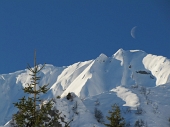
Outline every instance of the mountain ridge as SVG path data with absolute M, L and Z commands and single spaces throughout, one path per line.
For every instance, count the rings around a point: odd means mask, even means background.
M 47 94 L 42 96 L 44 98 L 55 98 L 60 95 L 63 99 L 69 92 L 72 92 L 82 100 L 86 100 L 83 102 L 86 105 L 93 115 L 92 109 L 87 102 L 91 102 L 88 99 L 101 97 L 100 98 L 107 96 L 107 93 L 112 95 L 118 99 L 115 99 L 123 105 L 120 106 L 128 106 L 134 110 L 136 110 L 139 105 L 144 105 L 140 98 L 142 98 L 139 91 L 133 89 L 138 86 L 137 90 L 143 87 L 148 90 L 163 86 L 167 85 L 167 88 L 169 88 L 170 78 L 168 69 L 170 66 L 170 60 L 165 57 L 148 54 L 141 50 L 127 50 L 119 49 L 119 50 L 110 57 L 109 57 L 102 53 L 95 59 L 90 60 L 83 62 L 78 62 L 69 66 L 60 67 L 56 67 L 52 65 L 48 64 L 45 67 L 40 73 L 39 76 L 41 77 L 40 84 L 45 84 L 49 83 L 50 89 Z M 12 115 L 16 110 L 11 103 L 15 102 L 24 95 L 22 89 L 30 80 L 29 71 L 27 69 L 8 74 L 4 74 L 0 75 L 0 90 L 1 88 L 0 97 L 0 103 L 1 101 L 0 110 L 0 125 L 4 124 L 11 119 Z M 104 113 L 106 117 L 109 107 L 105 108 L 99 107 Z M 101 99 L 103 104 L 106 101 L 109 106 L 115 101 L 109 102 L 105 100 Z M 129 122 L 134 122 L 131 118 Z M 127 117 L 125 114 L 128 120 L 131 116 Z M 167 92 L 167 97 L 170 96 Z M 102 126 L 101 124 L 97 126 Z M 108 100 L 111 100 L 109 97 Z M 125 102 L 125 104 L 122 103 Z

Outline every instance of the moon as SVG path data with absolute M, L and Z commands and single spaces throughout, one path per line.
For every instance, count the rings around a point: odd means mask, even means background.
M 130 31 L 132 37 L 135 39 L 135 33 L 137 26 L 135 26 L 131 29 L 131 33 Z

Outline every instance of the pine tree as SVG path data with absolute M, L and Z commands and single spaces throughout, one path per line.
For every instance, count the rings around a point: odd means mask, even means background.
M 41 67 L 39 67 L 36 63 L 36 53 L 35 51 L 34 60 L 34 66 L 32 69 L 29 64 L 28 67 L 28 69 L 31 73 L 31 83 L 27 84 L 27 85 L 24 89 L 23 87 L 24 92 L 30 95 L 27 99 L 25 96 L 18 100 L 20 101 L 16 103 L 14 103 L 14 106 L 18 108 L 19 111 L 15 114 L 14 113 L 13 118 L 16 124 L 15 126 L 22 127 L 53 127 L 55 123 L 54 121 L 55 121 L 59 118 L 59 114 L 58 114 L 53 110 L 52 112 L 52 107 L 53 103 L 52 100 L 48 101 L 46 102 L 48 103 L 41 103 L 43 102 L 40 98 L 40 94 L 44 94 L 49 90 L 48 85 L 48 84 L 41 86 L 37 85 L 39 84 L 40 77 L 36 75 L 44 68 L 45 64 Z M 49 115 L 50 113 L 54 115 L 51 116 Z
M 111 122 L 109 124 L 105 124 L 105 126 L 110 127 L 124 127 L 125 125 L 125 121 L 123 117 L 121 117 L 121 112 L 119 106 L 116 104 L 115 103 L 112 107 L 112 111 L 109 111 L 110 117 L 107 116 L 107 119 Z

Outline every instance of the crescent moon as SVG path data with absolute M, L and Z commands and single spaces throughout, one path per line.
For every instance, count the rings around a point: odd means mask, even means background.
M 135 40 L 135 33 L 137 26 L 136 26 L 132 28 L 131 31 L 131 35 Z

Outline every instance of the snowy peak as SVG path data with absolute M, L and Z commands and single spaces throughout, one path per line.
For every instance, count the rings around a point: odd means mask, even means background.
M 144 51 L 140 50 L 128 50 L 126 51 L 122 49 L 119 49 L 116 53 L 112 55 L 112 57 L 120 61 L 121 61 L 121 64 L 122 66 L 125 61 L 123 60 L 128 59 L 129 59 L 129 61 L 135 58 L 135 57 L 139 57 L 140 55 L 145 56 L 146 54 Z
M 96 58 L 96 61 L 101 61 L 99 62 L 105 61 L 108 57 L 104 54 L 103 53 L 99 55 L 100 56 Z
M 121 61 L 121 65 L 123 65 L 123 58 L 124 50 L 123 49 L 119 49 L 113 56 L 113 58 L 117 59 L 117 60 Z
M 110 104 L 114 102 L 119 102 L 123 106 L 128 106 L 135 109 L 138 105 L 139 106 L 143 104 L 143 102 L 139 102 L 141 96 L 138 91 L 133 90 L 135 89 L 146 88 L 146 89 L 155 88 L 155 86 L 159 87 L 166 84 L 168 87 L 168 83 L 170 83 L 170 60 L 165 57 L 148 54 L 141 50 L 126 50 L 120 49 L 111 57 L 109 57 L 104 54 L 100 54 L 96 59 L 83 62 L 79 62 L 69 66 L 65 67 L 56 67 L 52 65 L 47 64 L 43 70 L 39 74 L 40 78 L 41 76 L 40 84 L 44 85 L 49 83 L 50 91 L 42 98 L 55 98 L 60 95 L 63 99 L 68 93 L 72 92 L 76 94 L 79 98 L 83 100 L 88 98 L 92 100 L 87 100 L 84 102 L 92 102 L 93 98 L 94 99 L 101 98 L 103 104 L 102 106 Z M 25 70 L 19 71 L 12 73 L 8 74 L 0 75 L 0 101 L 2 102 L 0 105 L 0 125 L 4 124 L 11 119 L 12 114 L 16 112 L 16 108 L 13 108 L 13 103 L 15 102 L 24 95 L 22 89 L 26 84 L 30 82 L 29 70 Z M 101 107 L 102 110 L 105 111 L 105 115 L 107 115 L 108 107 L 105 107 L 105 110 Z M 87 108 L 90 105 L 86 104 Z M 117 97 L 116 101 L 113 100 Z M 169 96 L 167 93 L 167 97 Z
M 118 54 L 118 56 L 123 54 L 123 52 L 125 52 L 121 47 L 117 52 L 113 54 L 113 56 L 117 56 Z
M 147 70 L 144 66 L 142 62 L 143 58 L 147 55 L 146 53 L 140 50 L 134 50 L 124 51 L 123 49 L 119 49 L 114 55 L 114 57 L 107 57 L 106 55 L 102 54 L 94 60 L 90 61 L 90 63 L 85 65 L 88 65 L 83 67 L 85 67 L 83 70 L 78 68 L 76 68 L 77 77 L 71 82 L 67 89 L 63 92 L 62 96 L 65 96 L 69 91 L 74 92 L 75 92 L 78 97 L 84 98 L 90 96 L 98 95 L 99 94 L 106 91 L 110 91 L 112 89 L 116 86 L 121 86 L 119 85 L 126 86 L 131 86 L 136 84 L 143 85 L 155 86 L 156 81 L 150 70 Z M 144 75 L 138 72 L 147 72 L 148 74 L 149 75 Z

